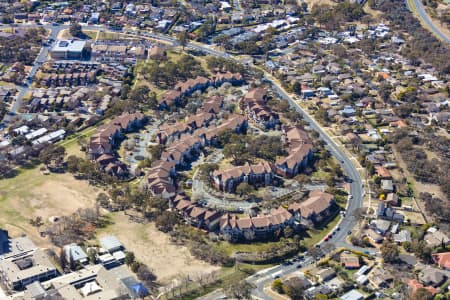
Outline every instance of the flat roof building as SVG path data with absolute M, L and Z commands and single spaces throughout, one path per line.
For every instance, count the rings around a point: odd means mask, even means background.
M 1 256 L 0 257 L 0 272 L 3 283 L 12 290 L 21 290 L 30 284 L 36 281 L 45 281 L 58 276 L 58 272 L 56 268 L 52 263 L 45 252 L 37 247 L 27 237 L 19 237 L 21 238 L 11 239 L 10 242 L 11 247 L 9 252 Z
M 141 299 L 148 295 L 148 290 L 141 287 L 143 285 L 136 281 L 130 272 L 125 268 L 116 268 L 113 270 L 106 270 L 102 265 L 89 265 L 84 268 L 76 272 L 71 273 L 55 278 L 43 283 L 36 283 L 28 286 L 24 292 L 13 294 L 8 299 L 18 300 L 37 299 L 67 299 L 78 300 L 109 299 Z
M 114 236 L 106 236 L 99 239 L 100 246 L 111 254 L 117 251 L 123 250 L 124 248 L 121 242 Z
M 87 55 L 87 45 L 86 41 L 78 40 L 57 40 L 55 46 L 51 49 L 50 54 L 53 59 L 63 59 L 67 60 L 74 59 L 84 59 Z

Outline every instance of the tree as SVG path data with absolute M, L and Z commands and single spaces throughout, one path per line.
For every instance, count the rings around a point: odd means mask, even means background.
M 30 221 L 29 221 L 32 226 L 40 228 L 39 227 L 45 224 L 43 222 L 42 219 L 42 217 L 41 216 L 37 216 L 35 219 L 30 219 Z
M 65 153 L 65 148 L 61 146 L 55 145 L 52 144 L 42 150 L 39 155 L 39 158 L 42 163 L 48 166 L 51 162 L 60 163 L 63 161 Z
M 301 285 L 300 281 L 298 277 L 294 277 L 285 282 L 285 289 L 288 296 L 293 300 L 303 300 L 304 298 L 304 289 Z
M 161 215 L 157 216 L 155 222 L 156 227 L 161 231 L 166 233 L 172 231 L 174 226 L 179 223 L 178 215 L 174 212 L 168 211 L 164 211 Z
M 381 247 L 380 249 L 383 260 L 388 263 L 392 263 L 398 260 L 399 252 L 399 250 L 397 244 L 385 241 Z
M 433 294 L 428 290 L 424 288 L 420 288 L 418 289 L 417 289 L 412 298 L 412 300 L 432 300 L 433 298 Z
M 296 83 L 294 83 L 292 88 L 294 93 L 299 94 L 301 94 L 301 86 L 300 82 L 296 81 L 294 82 Z
M 161 155 L 164 150 L 164 146 L 160 144 L 156 144 L 158 145 L 151 145 L 148 150 L 151 156 L 152 161 L 154 161 L 160 159 Z
M 143 264 L 141 264 L 137 271 L 137 277 L 141 280 L 147 283 L 150 283 L 156 280 L 157 278 L 155 274 L 145 265 Z
M 251 284 L 244 280 L 241 281 L 235 282 L 234 282 L 224 289 L 225 295 L 229 297 L 229 298 L 238 299 L 250 299 L 251 295 L 251 291 L 253 287 Z
M 318 248 L 313 246 L 313 247 L 308 248 L 307 253 L 308 251 L 308 255 L 313 257 L 315 261 L 316 260 L 319 259 L 322 255 L 322 251 Z
M 181 46 L 184 51 L 185 46 L 187 45 L 189 40 L 189 36 L 187 31 L 182 31 L 177 35 L 177 39 Z
M 67 166 L 67 170 L 72 173 L 75 173 L 79 171 L 79 164 L 81 159 L 73 155 L 71 155 L 67 157 L 66 166 Z
M 251 194 L 254 190 L 253 186 L 252 186 L 245 182 L 241 182 L 236 188 L 236 193 L 240 195 L 247 195 Z
M 102 192 L 100 193 L 99 193 L 96 199 L 96 203 L 101 206 L 103 207 L 107 207 L 110 199 L 108 195 Z
M 284 285 L 281 279 L 277 278 L 279 279 L 275 279 L 272 283 L 272 289 L 278 293 L 283 294 L 284 292 Z
M 83 35 L 82 28 L 80 24 L 78 23 L 74 23 L 70 26 L 69 30 L 70 34 L 74 37 L 82 37 Z
M 134 262 L 135 262 L 135 256 L 133 252 L 129 251 L 126 254 L 125 259 L 125 263 L 128 267 L 129 266 Z
M 150 92 L 150 90 L 147 86 L 143 85 L 141 85 L 136 87 L 129 92 L 129 96 L 130 100 L 131 100 L 138 103 L 144 103 L 148 100 Z
M 205 163 L 207 164 L 203 164 L 199 167 L 199 171 L 205 176 L 209 176 L 211 172 L 212 172 L 219 169 L 219 165 L 215 163 Z
M 132 272 L 137 273 L 137 272 L 141 266 L 143 264 L 137 261 L 133 261 L 135 262 L 131 263 L 130 268 Z

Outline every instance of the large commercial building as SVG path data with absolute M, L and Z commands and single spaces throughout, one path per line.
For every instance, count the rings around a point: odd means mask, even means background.
M 35 282 L 27 286 L 24 291 L 11 295 L 8 299 L 16 300 L 41 299 L 61 299 L 82 300 L 105 299 L 143 299 L 148 295 L 148 291 L 141 283 L 136 281 L 130 272 L 124 267 L 111 270 L 106 270 L 102 265 L 88 265 L 79 271 L 63 275 L 45 282 Z
M 86 41 L 78 40 L 57 40 L 55 46 L 51 49 L 50 54 L 53 59 L 61 60 L 65 60 L 82 59 L 87 58 L 88 54 L 87 44 Z
M 3 282 L 10 290 L 22 290 L 28 285 L 36 281 L 45 281 L 58 276 L 58 272 L 55 266 L 51 262 L 47 255 L 42 250 L 38 248 L 26 237 L 20 237 L 18 238 L 10 239 L 9 242 L 10 247 L 7 252 L 0 256 L 0 274 Z

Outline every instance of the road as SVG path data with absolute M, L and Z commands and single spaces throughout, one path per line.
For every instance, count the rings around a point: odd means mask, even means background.
M 327 135 L 318 122 L 299 106 L 295 100 L 281 87 L 280 87 L 270 75 L 266 74 L 265 77 L 265 81 L 270 83 L 279 96 L 287 100 L 292 107 L 302 114 L 305 121 L 309 123 L 310 128 L 319 133 L 321 139 L 326 143 L 326 147 L 330 152 L 340 163 L 346 175 L 351 179 L 350 188 L 350 192 L 353 198 L 348 201 L 347 212 L 348 212 L 339 224 L 340 230 L 328 241 L 338 247 L 347 246 L 346 239 L 348 231 L 352 230 L 355 225 L 357 220 L 353 217 L 352 213 L 354 210 L 363 206 L 363 190 L 362 181 L 359 173 L 355 166 L 351 161 L 333 140 Z
M 317 122 L 307 112 L 303 110 L 289 94 L 279 85 L 275 79 L 265 72 L 264 81 L 270 84 L 275 92 L 282 98 L 287 100 L 291 106 L 293 108 L 303 115 L 304 120 L 309 123 L 311 128 L 318 132 L 321 138 L 326 143 L 326 147 L 330 152 L 340 163 L 347 177 L 351 178 L 350 191 L 353 196 L 348 202 L 347 212 L 351 212 L 363 205 L 363 192 L 362 181 L 358 171 L 351 161 L 333 140 L 327 134 Z M 281 271 L 281 276 L 294 272 L 297 266 L 291 265 L 280 265 L 268 270 L 261 271 L 254 275 L 248 278 L 248 281 L 256 285 L 256 289 L 252 291 L 253 295 L 261 299 L 272 299 L 263 292 L 265 284 L 273 280 L 272 275 Z M 356 220 L 351 213 L 347 213 L 340 223 L 340 230 L 327 242 L 338 247 L 350 247 L 346 242 L 347 232 L 351 230 L 356 224 Z M 240 63 L 238 59 L 227 53 L 216 50 L 208 45 L 193 43 L 189 43 L 186 47 L 204 52 L 213 56 L 232 59 Z M 175 38 L 161 34 L 141 33 L 144 37 L 156 39 L 171 43 L 175 45 L 179 44 Z M 50 27 L 52 36 L 58 34 L 60 30 L 67 28 L 69 26 L 57 26 L 56 28 Z M 100 30 L 102 27 L 94 26 L 83 26 L 83 30 Z M 16 101 L 15 105 L 20 108 L 20 101 Z M 311 258 L 306 258 L 306 263 L 308 263 Z M 36 64 L 33 68 L 37 69 Z M 321 243 L 323 248 L 325 244 Z M 44 54 L 42 52 L 39 57 Z
M 12 102 L 11 108 L 9 113 L 5 115 L 4 120 L 7 124 L 12 118 L 14 116 L 18 113 L 20 108 L 22 104 L 23 97 L 28 93 L 31 84 L 41 64 L 45 62 L 47 58 L 49 47 L 45 46 L 41 48 L 41 49 L 38 55 L 35 60 L 33 65 L 27 77 L 32 79 L 30 80 L 26 79 L 27 85 L 25 86 L 18 86 L 18 92 L 13 103 Z M 68 27 L 58 26 L 42 26 L 50 31 L 49 39 L 51 38 L 55 40 L 57 36 L 61 30 Z M 22 27 L 37 27 L 37 25 L 30 25 L 28 26 L 26 25 Z M 5 27 L 4 25 L 0 27 Z
M 430 16 L 426 13 L 425 8 L 421 1 L 422 0 L 410 0 L 412 1 L 406 0 L 407 5 L 410 11 L 414 12 L 415 11 L 416 11 L 419 18 L 426 26 L 431 32 L 441 40 L 448 44 L 450 44 L 450 38 L 437 27 L 435 25 L 432 20 Z M 413 6 L 415 7 L 411 7 L 411 3 Z

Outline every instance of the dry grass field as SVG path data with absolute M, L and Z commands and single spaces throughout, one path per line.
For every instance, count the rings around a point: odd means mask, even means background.
M 194 258 L 186 247 L 172 244 L 168 235 L 163 233 L 156 229 L 154 223 L 139 223 L 130 221 L 128 216 L 121 212 L 111 214 L 112 225 L 100 230 L 97 236 L 101 237 L 108 234 L 113 234 L 123 243 L 126 248 L 133 252 L 138 260 L 144 263 L 153 270 L 158 277 L 159 282 L 166 284 L 172 279 L 189 274 L 190 277 L 195 277 L 200 274 L 207 273 L 220 269 L 220 267 L 213 266 Z
M 96 197 L 100 190 L 91 186 L 85 181 L 75 180 L 71 174 L 58 174 L 42 175 L 38 168 L 28 170 L 24 170 L 17 176 L 13 178 L 0 181 L 0 227 L 7 229 L 12 237 L 26 233 L 38 244 L 45 247 L 50 245 L 48 241 L 40 237 L 37 230 L 29 224 L 29 220 L 38 216 L 42 217 L 44 222 L 48 222 L 48 217 L 55 216 L 68 215 L 74 212 L 79 208 L 92 207 Z

